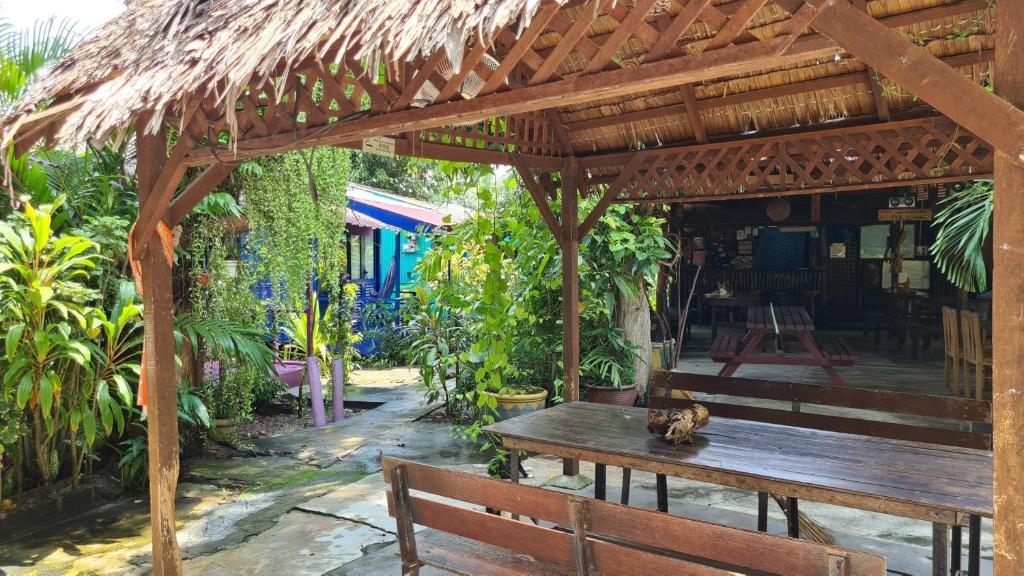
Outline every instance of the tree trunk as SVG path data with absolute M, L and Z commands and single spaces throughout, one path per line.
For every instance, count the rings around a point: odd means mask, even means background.
M 637 393 L 641 398 L 645 393 L 650 377 L 652 356 L 651 335 L 650 307 L 648 302 L 645 281 L 642 275 L 635 275 L 634 280 L 634 294 L 619 293 L 615 320 L 616 326 L 623 329 L 626 341 L 637 347 L 633 365 L 635 372 L 634 382 L 637 386 Z

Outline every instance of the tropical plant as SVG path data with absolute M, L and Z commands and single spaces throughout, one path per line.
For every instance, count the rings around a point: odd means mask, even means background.
M 142 491 L 147 487 L 148 475 L 148 446 L 147 442 L 148 428 L 148 420 L 140 418 L 135 420 L 133 425 L 140 433 L 120 442 L 117 446 L 119 457 L 117 465 L 119 483 L 126 489 L 133 491 Z M 186 424 L 198 429 L 209 429 L 213 423 L 203 399 L 195 394 L 187 382 L 181 382 L 177 389 L 177 412 L 179 422 Z M 179 444 L 184 444 L 184 436 L 179 432 Z
M 412 300 L 408 302 L 407 324 L 409 344 L 408 354 L 410 361 L 418 367 L 422 385 L 426 391 L 427 402 L 432 403 L 442 399 L 447 416 L 456 416 L 459 412 L 458 383 L 465 372 L 461 354 L 466 345 L 465 332 L 459 322 L 452 322 L 449 313 L 432 300 L 423 286 L 416 286 Z M 454 389 L 449 388 L 448 380 L 450 376 L 454 379 Z
M 981 180 L 958 192 L 954 192 L 941 203 L 942 208 L 935 218 L 933 225 L 938 231 L 930 250 L 940 271 L 957 287 L 968 292 L 980 293 L 988 290 L 988 274 L 985 262 L 983 248 L 991 230 L 994 201 L 992 180 Z
M 329 332 L 330 322 L 323 322 L 322 317 L 319 313 L 319 303 L 314 301 L 313 308 L 312 347 L 310 347 L 307 329 L 308 313 L 303 307 L 298 311 L 289 313 L 281 328 L 282 333 L 287 337 L 288 341 L 283 347 L 284 355 L 288 358 L 304 358 L 308 356 L 316 356 L 323 366 L 329 366 L 335 357 L 333 348 L 337 340 Z M 328 318 L 336 315 L 333 309 L 333 305 L 329 305 L 324 315 Z
M 82 283 L 97 264 L 96 244 L 80 236 L 55 236 L 51 226 L 55 205 L 41 206 L 38 210 L 26 203 L 23 217 L 11 222 L 0 222 L 0 296 L 5 302 L 4 323 L 7 330 L 5 344 L 4 397 L 11 399 L 23 414 L 22 421 L 29 429 L 23 446 L 30 446 L 39 477 L 44 484 L 50 484 L 58 473 L 66 441 L 72 460 L 72 481 L 76 483 L 83 461 L 99 437 L 98 429 L 108 436 L 115 428 L 122 433 L 134 399 L 129 383 L 138 369 L 137 360 L 140 338 L 138 331 L 141 309 L 133 303 L 133 292 L 121 290 L 110 315 L 90 305 L 97 293 Z M 30 454 L 21 453 L 18 457 L 24 461 Z

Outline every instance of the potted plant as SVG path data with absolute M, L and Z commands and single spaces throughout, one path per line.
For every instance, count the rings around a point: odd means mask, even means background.
M 505 386 L 497 390 L 485 390 L 481 392 L 496 414 L 496 421 L 504 420 L 545 408 L 548 393 L 546 389 L 534 386 Z
M 582 356 L 580 368 L 581 387 L 587 392 L 586 397 L 588 401 L 598 403 L 631 406 L 635 404 L 637 397 L 636 373 L 633 364 L 637 349 L 625 339 L 622 329 L 614 327 L 599 327 L 588 330 L 584 337 L 584 341 L 590 343 L 592 347 Z

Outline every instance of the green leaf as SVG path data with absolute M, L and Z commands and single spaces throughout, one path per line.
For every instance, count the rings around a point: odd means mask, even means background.
M 18 387 L 16 398 L 17 407 L 22 409 L 26 406 L 34 387 L 34 385 L 31 374 L 25 373 L 23 376 Z
M 85 433 L 85 440 L 88 445 L 92 445 L 95 441 L 97 426 L 96 420 L 92 411 L 83 411 L 83 425 Z
M 16 324 L 9 328 L 6 338 L 5 345 L 6 356 L 9 362 L 13 360 L 18 349 L 19 344 L 24 331 L 25 326 L 22 324 Z
M 52 418 L 51 410 L 53 403 L 54 392 L 53 385 L 50 378 L 44 377 L 39 381 L 39 399 L 41 412 L 46 419 Z

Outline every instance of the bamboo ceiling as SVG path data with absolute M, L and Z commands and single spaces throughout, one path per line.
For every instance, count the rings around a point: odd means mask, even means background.
M 680 152 L 654 154 L 633 187 L 634 198 L 757 192 L 795 184 L 802 189 L 961 178 L 991 173 L 992 147 L 938 117 L 934 110 L 809 29 L 812 3 L 801 0 L 398 0 L 363 1 L 319 0 L 142 0 L 55 66 L 0 124 L 0 144 L 16 143 L 20 151 L 40 140 L 64 144 L 105 139 L 146 118 L 151 132 L 166 122 L 183 125 L 184 162 L 197 166 L 314 144 L 358 145 L 364 136 L 396 135 L 398 153 L 478 162 L 502 162 L 514 151 L 536 168 L 555 170 L 563 156 L 578 155 L 592 183 L 614 181 L 634 150 Z M 847 0 L 979 84 L 990 81 L 995 19 L 988 0 Z M 687 56 L 711 63 L 680 74 L 681 83 L 664 82 L 646 72 L 659 63 L 683 62 Z M 758 67 L 751 59 L 719 64 L 724 57 L 774 43 L 781 48 Z M 746 140 L 806 132 L 806 142 L 787 136 L 790 148 L 738 145 Z M 572 88 L 529 106 L 512 99 L 518 92 L 538 94 L 559 84 Z M 838 140 L 814 150 L 816 130 Z M 834 132 L 834 128 L 865 130 L 882 138 Z M 841 147 L 850 171 L 835 168 Z M 659 180 L 658 195 L 638 182 Z M 626 88 L 612 82 L 635 72 Z M 430 110 L 449 121 L 431 125 Z M 778 154 L 788 158 L 765 164 L 764 158 Z M 733 161 L 728 154 L 762 155 Z M 496 104 L 469 109 L 474 101 Z M 718 179 L 724 167 L 736 173 Z

